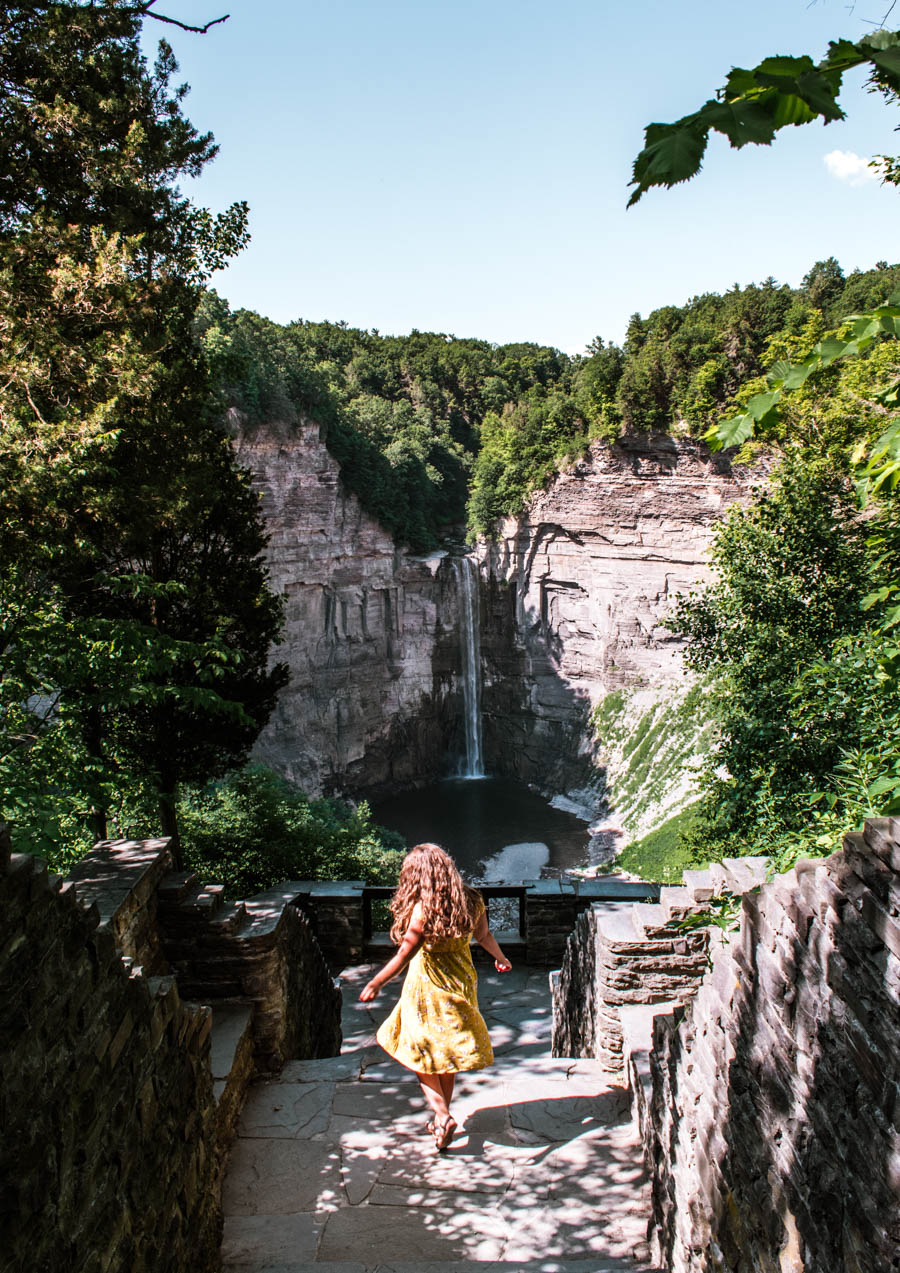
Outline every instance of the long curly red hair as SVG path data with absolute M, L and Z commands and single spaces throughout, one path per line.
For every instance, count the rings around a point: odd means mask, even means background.
M 397 888 L 389 905 L 394 918 L 390 936 L 393 942 L 399 946 L 408 927 L 416 903 L 420 904 L 423 914 L 423 926 L 427 939 L 434 940 L 460 937 L 473 930 L 483 904 L 479 893 L 464 883 L 452 858 L 438 844 L 422 843 L 411 849 L 404 859 Z

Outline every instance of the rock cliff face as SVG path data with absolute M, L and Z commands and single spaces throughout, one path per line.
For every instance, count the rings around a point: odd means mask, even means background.
M 733 473 L 726 462 L 694 444 L 663 437 L 638 437 L 593 447 L 591 454 L 536 495 L 524 516 L 503 523 L 496 541 L 479 548 L 485 761 L 488 773 L 513 775 L 555 792 L 571 789 L 591 775 L 594 745 L 588 719 L 591 708 L 616 686 L 660 688 L 681 677 L 678 641 L 659 624 L 675 595 L 704 579 L 712 529 L 731 501 L 745 498 L 755 475 Z M 297 782 L 307 791 L 377 795 L 447 775 L 463 752 L 459 574 L 448 555 L 420 558 L 403 551 L 341 484 L 338 468 L 315 425 L 271 426 L 237 442 L 238 457 L 253 473 L 268 527 L 271 582 L 286 599 L 286 636 L 275 656 L 289 663 L 292 678 L 257 746 L 258 758 Z
M 255 749 L 259 759 L 298 783 L 308 793 L 374 794 L 428 780 L 447 772 L 450 757 L 460 748 L 460 703 L 456 581 L 446 557 L 416 558 L 397 547 L 390 536 L 341 485 L 338 465 L 327 450 L 315 424 L 271 426 L 237 442 L 238 458 L 254 475 L 270 537 L 268 553 L 271 584 L 286 600 L 285 638 L 274 656 L 290 665 L 291 679 Z
M 678 592 L 686 592 L 709 575 L 706 557 L 714 526 L 732 501 L 745 499 L 760 473 L 732 471 L 727 461 L 694 444 L 664 436 L 626 437 L 613 446 L 596 443 L 589 455 L 535 496 L 525 514 L 502 523 L 496 541 L 480 550 L 486 599 L 483 631 L 485 747 L 489 771 L 513 774 L 547 789 L 564 790 L 589 776 L 592 747 L 586 721 L 593 706 L 614 688 L 662 687 L 681 677 L 680 642 L 660 624 Z

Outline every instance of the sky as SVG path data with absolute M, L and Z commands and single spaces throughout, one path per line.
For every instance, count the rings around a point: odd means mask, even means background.
M 900 191 L 871 179 L 865 163 L 871 155 L 900 153 L 900 114 L 864 89 L 863 71 L 850 73 L 841 97 L 847 121 L 783 130 L 773 146 L 734 150 L 714 135 L 701 174 L 671 191 L 653 190 L 626 212 L 631 166 L 649 122 L 677 120 L 713 95 L 733 65 L 752 66 L 771 53 L 824 55 L 830 38 L 859 38 L 885 16 L 890 0 L 641 0 L 283 0 L 160 0 L 159 11 L 195 24 L 231 13 L 203 37 L 148 21 L 144 42 L 170 39 L 190 90 L 184 110 L 197 127 L 214 133 L 221 152 L 199 179 L 182 185 L 195 201 L 218 211 L 240 198 L 250 203 L 251 245 L 211 282 L 234 308 L 249 308 L 280 322 L 327 319 L 398 335 L 415 328 L 499 342 L 536 341 L 577 354 L 596 336 L 621 342 L 630 315 L 771 276 L 796 286 L 815 260 L 835 255 L 846 271 L 900 260 L 897 237 Z

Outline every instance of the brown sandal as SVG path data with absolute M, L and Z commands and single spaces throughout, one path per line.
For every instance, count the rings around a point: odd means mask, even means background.
M 446 1119 L 441 1122 L 435 1121 L 433 1125 L 433 1132 L 436 1148 L 438 1152 L 442 1152 L 448 1148 L 453 1140 L 458 1126 L 452 1116 L 448 1115 Z

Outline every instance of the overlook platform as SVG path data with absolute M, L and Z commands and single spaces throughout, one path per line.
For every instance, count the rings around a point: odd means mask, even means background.
M 650 1268 L 646 1236 L 648 1207 L 640 1144 L 625 1091 L 596 1061 L 550 1057 L 551 1003 L 546 971 L 520 966 L 505 976 L 480 970 L 479 998 L 497 1053 L 494 1068 L 460 1078 L 453 1110 L 461 1129 L 448 1152 L 438 1155 L 425 1128 L 427 1118 L 416 1081 L 374 1044 L 374 1030 L 395 1002 L 403 979 L 390 984 L 373 1005 L 360 1005 L 356 995 L 377 965 L 363 965 L 344 970 L 344 1046 L 340 1057 L 289 1063 L 277 1079 L 260 1082 L 250 1092 L 231 1157 L 225 1187 L 224 1273 L 646 1273 Z

